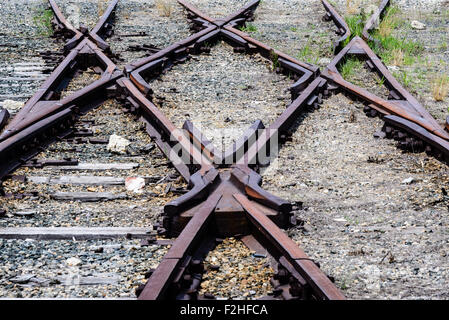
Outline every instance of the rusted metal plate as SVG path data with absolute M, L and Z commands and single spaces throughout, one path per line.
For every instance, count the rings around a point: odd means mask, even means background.
M 381 19 L 390 4 L 391 0 L 382 0 L 379 6 L 379 7 L 372 15 L 368 20 L 365 25 L 362 34 L 362 38 L 366 41 L 374 41 L 374 40 L 370 34 L 370 30 L 371 31 L 378 26 L 378 23 Z
M 341 293 L 329 279 L 307 256 L 302 249 L 301 249 L 265 215 L 259 210 L 243 195 L 236 194 L 234 196 L 244 208 L 248 214 L 249 220 L 277 247 L 307 282 L 309 283 L 318 296 L 323 299 L 336 300 L 341 300 L 345 298 Z
M 165 205 L 164 210 L 165 213 L 170 216 L 177 214 L 182 210 L 185 210 L 192 206 L 197 200 L 201 200 L 206 198 L 209 192 L 208 188 L 209 188 L 212 183 L 218 176 L 218 171 L 215 169 L 211 169 L 209 177 L 203 174 L 199 171 L 193 174 L 190 178 L 190 182 L 193 186 L 189 192 Z
M 210 220 L 216 206 L 221 198 L 221 195 L 215 194 L 208 198 L 198 210 L 189 222 L 168 252 L 164 257 L 164 259 L 180 259 L 184 257 L 192 247 L 198 239 L 202 236 L 202 232 L 204 232 L 207 228 L 207 224 Z
M 103 50 L 108 50 L 109 46 L 104 40 L 108 37 L 112 35 L 112 30 L 110 22 L 113 17 L 115 13 L 115 9 L 118 2 L 118 0 L 111 0 L 106 10 L 101 17 L 95 26 L 91 31 L 89 35 L 94 42 L 95 42 L 97 46 Z

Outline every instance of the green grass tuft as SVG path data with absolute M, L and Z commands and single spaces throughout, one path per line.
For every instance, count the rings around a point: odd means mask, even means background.
M 40 36 L 52 36 L 53 34 L 52 20 L 54 15 L 53 16 L 53 11 L 49 9 L 42 9 L 38 11 L 37 11 L 33 18 L 33 20 L 34 24 L 38 27 Z
M 363 65 L 362 61 L 354 57 L 353 57 L 346 59 L 339 67 L 339 71 L 342 76 L 345 80 L 351 80 L 351 78 L 355 75 L 356 71 L 362 67 Z
M 379 27 L 371 34 L 376 41 L 368 43 L 375 53 L 388 65 L 410 65 L 414 63 L 416 58 L 423 52 L 423 46 L 421 42 L 399 38 L 393 35 L 393 31 L 405 23 L 406 22 L 399 17 L 400 11 L 397 7 L 392 6 L 387 9 Z M 351 31 L 351 35 L 344 43 L 345 47 L 355 36 L 362 36 L 364 26 L 368 18 L 362 10 L 362 13 L 355 15 L 349 15 L 345 17 L 345 19 Z
M 311 44 L 311 40 L 310 37 L 308 41 L 305 45 L 300 51 L 297 57 L 299 60 L 304 61 L 308 63 L 315 64 L 317 63 L 319 59 L 319 55 L 317 55 L 315 51 L 312 49 Z
M 270 53 L 270 59 L 272 62 L 272 71 L 275 71 L 279 66 L 280 68 L 279 58 L 278 54 L 276 54 L 274 50 L 271 50 Z
M 240 30 L 244 32 L 255 32 L 257 31 L 257 27 L 254 24 L 246 22 L 245 26 L 240 27 Z
M 364 15 L 360 14 L 356 15 L 353 15 L 347 16 L 346 15 L 345 20 L 351 32 L 351 36 L 346 39 L 344 43 L 344 47 L 345 46 L 356 36 L 360 36 L 359 37 L 362 35 L 365 23 L 365 19 Z

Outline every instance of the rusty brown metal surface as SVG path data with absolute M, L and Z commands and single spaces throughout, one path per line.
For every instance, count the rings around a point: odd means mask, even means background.
M 378 26 L 379 21 L 380 22 L 381 18 L 385 13 L 391 1 L 389 0 L 382 0 L 377 11 L 375 11 L 365 24 L 362 34 L 362 38 L 366 41 L 374 41 L 373 37 L 370 34 L 371 31 Z
M 49 0 L 50 6 L 54 14 L 53 25 L 55 36 L 66 38 L 71 38 L 66 44 L 64 48 L 66 52 L 74 48 L 79 42 L 83 38 L 83 34 L 78 30 L 73 27 L 66 19 L 62 13 L 60 9 L 54 0 Z
M 39 90 L 7 125 L 0 135 L 0 179 L 7 177 L 19 166 L 30 164 L 29 160 L 55 140 L 73 133 L 73 124 L 80 115 L 101 104 L 108 98 L 114 97 L 146 124 L 147 132 L 180 174 L 189 184 L 189 191 L 165 205 L 159 234 L 172 237 L 180 235 L 139 294 L 139 299 L 202 299 L 198 294 L 203 272 L 202 260 L 213 245 L 211 238 L 244 235 L 254 237 L 259 245 L 263 245 L 276 262 L 278 271 L 272 281 L 274 288 L 273 299 L 345 299 L 340 291 L 306 254 L 279 229 L 294 225 L 293 204 L 268 192 L 261 187 L 262 178 L 258 173 L 259 168 L 270 164 L 273 151 L 289 138 L 289 130 L 300 114 L 319 107 L 323 99 L 328 97 L 333 90 L 341 90 L 364 101 L 370 114 L 380 114 L 386 123 L 383 129 L 386 136 L 397 139 L 400 148 L 414 152 L 426 151 L 445 161 L 449 159 L 449 135 L 413 96 L 404 89 L 362 39 L 356 36 L 346 47 L 341 48 L 350 35 L 348 26 L 335 9 L 326 1 L 322 1 L 327 13 L 325 19 L 334 21 L 340 34 L 336 47 L 338 54 L 322 74 L 318 67 L 295 59 L 253 38 L 236 28 L 243 25 L 252 18 L 259 1 L 252 1 L 236 12 L 223 19 L 210 18 L 185 0 L 178 1 L 187 11 L 195 34 L 164 49 L 150 50 L 151 55 L 127 64 L 122 74 L 108 56 L 111 50 L 105 40 L 113 34 L 112 26 L 117 0 L 110 1 L 107 9 L 91 32 L 74 29 L 66 20 L 55 2 L 50 0 L 50 5 L 55 14 L 55 26 L 60 37 L 70 39 L 65 47 L 67 55 Z M 294 81 L 290 87 L 291 103 L 277 119 L 266 128 L 259 119 L 227 151 L 220 153 L 191 122 L 186 121 L 182 129 L 177 128 L 153 102 L 150 81 L 176 64 L 185 62 L 191 56 L 211 50 L 204 44 L 215 44 L 220 39 L 230 44 L 236 53 L 259 54 L 276 65 L 276 72 L 292 75 Z M 390 92 L 390 99 L 382 99 L 344 79 L 337 70 L 349 55 L 367 60 L 368 67 L 383 77 Z M 95 65 L 101 74 L 101 78 L 66 98 L 60 100 L 59 93 L 76 70 Z
M 104 40 L 109 37 L 113 35 L 112 20 L 114 19 L 115 11 L 116 5 L 117 7 L 118 0 L 111 0 L 106 10 L 101 17 L 95 26 L 89 34 L 89 37 L 95 42 L 97 46 L 103 50 L 109 50 L 109 46 Z
M 239 194 L 233 195 L 244 208 L 250 220 L 260 232 L 274 244 L 281 253 L 294 267 L 314 290 L 316 295 L 321 299 L 340 300 L 345 298 L 341 293 L 323 272 L 307 256 L 302 249 L 301 249 L 283 232 L 253 203 L 245 197 Z
M 334 52 L 337 54 L 344 46 L 344 42 L 349 38 L 351 34 L 350 29 L 346 22 L 329 2 L 325 0 L 321 0 L 324 7 L 327 12 L 324 17 L 324 21 L 328 21 L 332 20 L 335 24 L 337 28 L 337 33 L 341 37 L 334 43 Z

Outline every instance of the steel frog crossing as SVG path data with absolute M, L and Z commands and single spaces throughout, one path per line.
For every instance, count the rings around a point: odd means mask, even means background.
M 216 19 L 202 12 L 187 1 L 178 1 L 185 9 L 194 34 L 163 49 L 154 49 L 149 56 L 127 64 L 122 72 L 117 67 L 106 39 L 113 34 L 115 10 L 118 0 L 112 1 L 92 31 L 83 26 L 77 29 L 68 22 L 54 0 L 48 0 L 54 15 L 53 26 L 57 37 L 66 41 L 64 47 L 64 59 L 36 93 L 12 120 L 5 109 L 0 116 L 0 177 L 4 182 L 17 168 L 36 162 L 33 158 L 53 143 L 73 134 L 75 125 L 81 116 L 102 105 L 108 99 L 115 98 L 140 121 L 145 123 L 148 134 L 189 185 L 189 191 L 165 205 L 161 221 L 157 228 L 160 235 L 177 238 L 157 268 L 148 272 L 148 280 L 136 293 L 140 300 L 176 299 L 183 300 L 215 299 L 212 295 L 202 296 L 198 293 L 205 270 L 203 262 L 208 253 L 225 237 L 244 235 L 246 245 L 251 249 L 264 248 L 275 263 L 276 272 L 271 281 L 274 291 L 261 299 L 308 300 L 340 300 L 345 298 L 329 277 L 321 271 L 319 264 L 312 260 L 281 230 L 297 224 L 294 213 L 301 208 L 302 203 L 290 203 L 261 189 L 262 177 L 258 174 L 260 167 L 270 165 L 264 156 L 274 141 L 281 145 L 291 137 L 288 131 L 300 114 L 318 108 L 322 101 L 331 95 L 341 92 L 354 100 L 363 102 L 368 117 L 378 116 L 385 122 L 382 132 L 385 137 L 397 140 L 399 148 L 413 152 L 426 152 L 443 161 L 449 160 L 449 123 L 444 129 L 415 98 L 402 87 L 366 42 L 372 41 L 370 33 L 391 2 L 383 0 L 379 8 L 368 21 L 363 31 L 363 37 L 355 37 L 344 47 L 345 40 L 350 37 L 350 30 L 345 21 L 328 1 L 321 0 L 326 12 L 324 20 L 335 23 L 339 37 L 335 44 L 335 57 L 323 72 L 316 66 L 300 61 L 254 39 L 239 29 L 252 19 L 259 2 L 254 0 L 226 18 Z M 226 151 L 220 153 L 190 121 L 186 121 L 180 131 L 153 102 L 153 93 L 149 82 L 171 69 L 174 65 L 185 62 L 192 56 L 210 52 L 210 47 L 220 41 L 228 43 L 237 54 L 259 54 L 273 64 L 276 72 L 291 76 L 294 81 L 290 87 L 291 103 L 273 123 L 265 127 L 262 119 L 256 122 Z M 383 77 L 390 94 L 388 99 L 383 99 L 345 80 L 337 69 L 350 56 L 365 60 L 367 68 Z M 76 72 L 90 68 L 102 76 L 97 80 L 63 99 L 60 95 Z

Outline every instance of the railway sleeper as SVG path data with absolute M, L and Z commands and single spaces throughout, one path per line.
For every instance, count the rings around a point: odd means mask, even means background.
M 77 117 L 69 108 L 45 119 L 40 121 L 14 136 L 0 143 L 0 153 L 2 156 L 0 168 L 0 179 L 2 179 L 18 167 L 26 163 L 52 143 L 58 140 L 58 137 L 65 137 L 73 132 L 73 125 Z
M 397 141 L 397 147 L 402 150 L 413 153 L 417 153 L 426 152 L 427 155 L 432 156 L 439 160 L 445 161 L 447 162 L 449 158 L 449 150 L 437 143 L 430 143 L 428 142 L 439 137 L 431 137 L 431 134 L 427 133 L 430 138 L 427 142 L 421 138 L 422 136 L 415 134 L 413 130 L 408 130 L 404 127 L 400 127 L 390 123 L 385 122 L 381 130 L 386 138 Z M 385 115 L 376 110 L 369 105 L 365 105 L 363 110 L 368 117 L 379 117 L 385 119 Z M 377 133 L 374 135 L 380 137 Z M 408 122 L 405 118 L 403 121 Z M 411 122 L 410 125 L 414 125 Z M 422 127 L 421 130 L 425 130 Z

